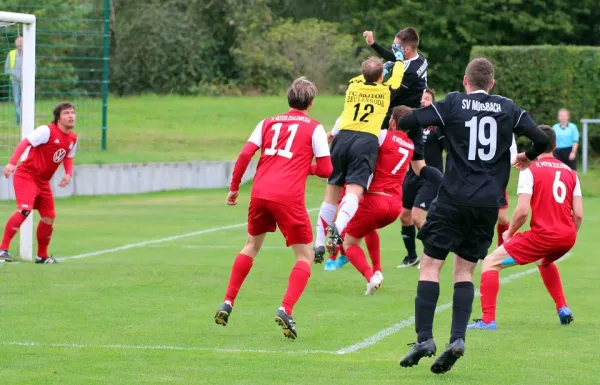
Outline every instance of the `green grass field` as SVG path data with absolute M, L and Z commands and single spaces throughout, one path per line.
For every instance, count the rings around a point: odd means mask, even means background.
M 223 297 L 233 259 L 244 243 L 249 187 L 245 185 L 239 205 L 233 208 L 224 205 L 226 191 L 189 191 L 132 196 L 58 199 L 57 206 L 58 217 L 51 247 L 56 257 L 67 257 L 63 264 L 50 266 L 27 263 L 8 264 L 0 269 L 1 282 L 0 311 L 4 327 L 0 337 L 0 379 L 2 384 L 78 384 L 352 384 L 465 384 L 598 384 L 596 356 L 600 350 L 600 317 L 597 278 L 600 273 L 600 254 L 593 234 L 600 223 L 600 198 L 585 198 L 586 217 L 578 242 L 570 258 L 559 264 L 566 294 L 577 321 L 566 327 L 559 324 L 552 302 L 537 272 L 522 275 L 533 267 L 513 268 L 502 273 L 513 280 L 501 287 L 498 312 L 499 332 L 468 332 L 466 355 L 449 374 L 437 377 L 429 372 L 430 358 L 410 370 L 399 367 L 398 362 L 409 349 L 406 344 L 416 339 L 411 321 L 417 277 L 417 269 L 395 269 L 404 254 L 398 223 L 382 232 L 384 287 L 372 297 L 364 297 L 365 282 L 352 266 L 333 272 L 323 272 L 323 265 L 315 265 L 307 290 L 295 309 L 299 339 L 292 341 L 285 339 L 272 319 L 284 293 L 293 258 L 279 234 L 270 236 L 238 298 L 228 327 L 215 326 L 212 318 Z M 436 314 L 435 333 L 439 350 L 448 341 L 451 311 L 447 309 Z M 310 179 L 306 207 L 317 208 L 322 200 L 323 181 Z M 444 267 L 439 305 L 448 303 L 452 297 L 451 266 Z M 586 179 L 582 182 L 585 195 L 598 189 Z M 0 206 L 6 215 L 13 209 L 13 202 L 2 202 Z M 480 314 L 477 298 L 473 317 Z

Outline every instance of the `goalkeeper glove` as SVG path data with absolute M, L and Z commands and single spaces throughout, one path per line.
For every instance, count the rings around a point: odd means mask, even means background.
M 393 44 L 392 46 L 392 50 L 397 61 L 403 61 L 404 59 L 404 51 L 403 47 L 399 44 Z
M 393 67 L 395 63 L 396 62 L 389 61 L 385 63 L 383 67 L 384 68 L 383 72 L 383 76 L 386 77 L 389 73 Z

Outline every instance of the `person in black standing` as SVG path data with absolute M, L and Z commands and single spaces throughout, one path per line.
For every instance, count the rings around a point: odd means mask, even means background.
M 494 84 L 494 67 L 488 59 L 478 58 L 469 62 L 463 82 L 467 93 L 455 92 L 448 94 L 444 100 L 436 102 L 425 108 L 417 109 L 401 118 L 397 124 L 406 131 L 420 127 L 437 126 L 446 138 L 447 144 L 446 172 L 438 193 L 429 210 L 425 223 L 419 232 L 418 238 L 423 241 L 424 249 L 415 301 L 415 328 L 419 338 L 411 350 L 400 362 L 401 367 L 410 367 L 417 364 L 421 358 L 433 356 L 437 351 L 433 336 L 433 319 L 439 295 L 439 275 L 447 255 L 451 252 L 455 253 L 453 308 L 450 343 L 430 368 L 433 373 L 440 374 L 449 371 L 465 351 L 465 336 L 474 298 L 473 273 L 478 261 L 485 258 L 492 241 L 500 203 L 510 176 L 510 150 L 513 140 L 513 133 L 531 139 L 534 146 L 526 152 L 517 155 L 515 166 L 523 170 L 545 150 L 549 140 L 547 135 L 539 129 L 528 113 L 505 97 L 487 94 Z

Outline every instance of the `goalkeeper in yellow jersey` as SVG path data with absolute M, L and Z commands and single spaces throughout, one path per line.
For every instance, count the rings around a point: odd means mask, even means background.
M 315 246 L 315 262 L 322 263 L 325 250 L 326 231 L 330 232 L 329 252 L 333 253 L 342 232 L 358 208 L 359 200 L 368 186 L 376 164 L 379 145 L 379 135 L 394 93 L 399 92 L 404 73 L 403 54 L 402 48 L 398 47 L 392 75 L 387 82 L 383 83 L 383 62 L 377 58 L 370 58 L 362 63 L 362 74 L 350 80 L 345 99 L 344 109 L 339 121 L 339 133 L 335 136 L 331 148 L 331 157 L 334 171 L 328 181 L 324 201 L 320 209 Z M 344 186 L 346 186 L 346 193 L 340 204 L 339 212 L 334 224 L 338 203 Z

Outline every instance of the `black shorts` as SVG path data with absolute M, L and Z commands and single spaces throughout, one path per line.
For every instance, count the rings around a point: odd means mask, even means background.
M 423 241 L 425 254 L 435 259 L 445 260 L 449 252 L 453 252 L 461 258 L 471 262 L 475 262 L 486 257 L 494 235 L 494 230 L 498 215 L 498 208 L 490 207 L 477 207 L 454 205 L 436 200 L 432 203 L 425 222 L 418 234 L 418 238 Z
M 410 210 L 414 207 L 419 208 L 423 210 L 428 211 L 433 201 L 437 196 L 437 188 L 429 182 L 415 175 L 406 178 L 402 186 L 403 194 L 402 198 L 403 208 Z
M 378 137 L 370 133 L 345 130 L 341 130 L 334 138 L 331 148 L 331 158 L 333 166 L 333 171 L 327 182 L 341 187 L 347 184 L 357 184 L 367 189 L 376 164 L 379 146 Z
M 576 170 L 577 164 L 576 158 L 575 160 L 570 160 L 569 158 L 570 154 L 572 151 L 572 147 L 567 147 L 569 148 L 557 148 L 554 153 L 555 157 L 567 165 L 573 170 Z

